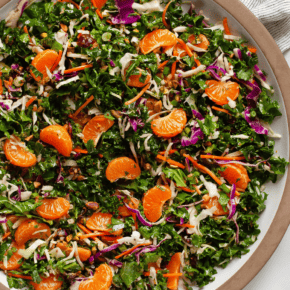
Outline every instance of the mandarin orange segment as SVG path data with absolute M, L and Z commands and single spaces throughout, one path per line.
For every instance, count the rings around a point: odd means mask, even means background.
M 158 119 L 154 119 L 151 123 L 151 128 L 154 134 L 158 136 L 159 137 L 170 138 L 175 136 L 181 133 L 183 130 L 187 122 L 186 112 L 182 109 L 174 109 L 170 114 L 164 117 Z
M 35 220 L 31 219 L 27 219 L 26 221 L 22 222 L 15 232 L 15 239 L 16 243 L 20 246 L 25 244 L 28 241 L 32 239 L 41 239 L 45 240 L 46 239 L 51 235 L 51 231 L 49 226 L 44 223 L 40 223 Z
M 156 30 L 151 32 L 146 35 L 145 36 L 140 42 L 139 46 L 143 54 L 147 54 L 154 50 L 154 49 L 165 46 L 171 46 L 176 44 L 177 42 L 177 38 L 175 34 L 166 29 L 158 29 Z
M 132 180 L 140 176 L 141 172 L 141 170 L 138 164 L 137 164 L 131 159 L 127 157 L 119 157 L 110 161 L 106 170 L 106 177 L 109 181 L 114 182 L 121 178 Z
M 87 143 L 90 139 L 94 141 L 95 146 L 96 146 L 100 134 L 107 131 L 107 130 L 113 126 L 114 123 L 115 122 L 107 118 L 102 115 L 98 115 L 100 116 L 96 116 L 88 122 L 84 128 L 82 133 L 83 135 L 83 139 L 84 143 Z
M 88 260 L 91 255 L 91 251 L 88 249 L 86 249 L 81 247 L 77 247 L 78 250 L 78 254 L 81 261 L 85 261 Z M 68 256 L 70 254 L 73 249 L 71 246 L 70 248 L 66 242 L 59 242 L 58 244 L 57 242 L 57 247 L 61 249 L 61 250 L 65 252 L 66 256 Z M 74 255 L 76 258 L 76 253 Z
M 203 200 L 202 208 L 203 207 L 209 209 L 213 207 L 214 206 L 216 206 L 217 209 L 215 210 L 214 215 L 218 216 L 222 215 L 226 215 L 228 212 L 229 211 L 225 212 L 223 209 L 223 208 L 219 202 L 217 197 L 216 196 L 211 198 L 207 195 L 204 195 Z
M 228 97 L 232 100 L 236 100 L 238 98 L 240 90 L 239 88 L 239 84 L 238 83 L 229 81 L 230 82 L 225 82 L 213 80 L 209 80 L 205 82 L 208 87 L 205 90 L 205 92 L 212 101 L 221 106 L 228 104 Z
M 222 177 L 223 177 L 231 184 L 235 183 L 237 188 L 240 189 L 244 190 L 247 188 L 248 184 L 250 181 L 246 168 L 242 165 L 241 164 L 237 164 L 231 163 L 233 164 L 229 164 L 221 165 L 221 167 L 226 168 L 224 171 L 221 171 L 219 172 Z
M 21 143 L 19 138 L 13 135 L 10 138 L 5 141 L 3 149 L 6 157 L 13 165 L 21 167 L 30 167 L 36 164 L 37 160 L 36 156 L 28 150 L 23 142 L 22 141 Z
M 9 271 L 18 269 L 22 264 L 23 263 L 19 263 L 20 259 L 23 258 L 19 253 L 18 255 L 18 250 L 24 250 L 26 246 L 22 245 L 16 245 L 18 244 L 14 241 L 13 241 L 10 246 L 9 249 L 6 251 L 5 256 L 7 256 L 8 252 L 8 250 L 13 250 L 11 249 L 16 248 L 17 250 L 17 251 L 13 253 L 9 260 L 7 262 L 7 267 L 5 267 L 3 261 L 0 262 L 0 269 Z
M 166 267 L 169 271 L 169 273 L 175 273 L 173 274 L 180 273 L 181 259 L 181 253 L 177 252 L 179 253 L 176 253 L 172 256 L 170 261 Z M 167 288 L 173 290 L 177 290 L 178 288 L 179 277 L 168 277 L 167 280 Z
M 140 201 L 137 199 L 133 197 L 130 199 L 127 198 L 127 196 L 124 200 L 124 202 L 128 204 L 131 208 L 136 209 L 138 208 Z M 118 211 L 119 215 L 123 217 L 127 217 L 132 215 L 132 212 L 128 210 L 128 208 L 124 205 L 118 207 Z
M 81 282 L 78 289 L 81 290 L 109 290 L 110 287 L 112 283 L 113 274 L 111 268 L 106 264 L 102 264 L 97 268 L 93 277 L 85 281 Z
M 197 39 L 195 35 L 190 35 L 188 39 L 188 41 L 192 43 L 193 45 L 202 49 L 207 50 L 210 43 L 205 35 L 201 34 L 200 33 Z
M 66 129 L 62 126 L 58 125 L 50 125 L 43 129 L 40 133 L 40 140 L 51 145 L 56 148 L 58 152 L 64 156 L 69 157 L 72 150 L 72 141 L 70 136 Z
M 46 219 L 52 220 L 57 219 L 67 214 L 70 207 L 70 205 L 69 201 L 61 197 L 59 198 L 46 198 L 40 201 L 42 204 L 41 206 L 37 207 L 36 212 L 42 217 Z
M 36 290 L 59 290 L 61 287 L 63 283 L 63 281 L 59 281 L 59 276 L 57 276 L 51 275 L 51 276 L 44 278 L 45 277 L 41 277 L 42 281 L 38 284 L 32 281 L 30 283 L 34 288 Z
M 165 186 L 161 185 L 162 186 L 156 186 L 149 190 L 144 194 L 143 201 L 143 205 L 144 213 L 147 219 L 151 222 L 155 222 L 160 219 L 162 215 L 162 211 L 164 203 L 171 198 L 172 194 L 170 189 L 169 186 Z
M 45 82 L 49 80 L 49 78 L 47 74 L 46 67 L 50 70 L 58 59 L 58 54 L 57 52 L 53 50 L 47 49 L 42 52 L 37 54 L 37 55 L 32 61 L 31 65 L 37 69 L 41 74 L 42 72 L 43 77 L 41 79 L 41 76 L 36 77 L 32 71 L 31 69 L 30 72 L 33 78 L 38 82 L 43 81 L 41 82 Z
M 107 0 L 94 0 L 93 3 L 93 4 L 96 8 L 100 9 L 106 4 Z
M 137 75 L 132 75 L 128 78 L 127 85 L 133 87 L 143 87 L 149 83 L 151 79 L 151 75 L 149 74 L 148 73 L 144 82 L 141 82 L 140 79 L 141 75 L 142 77 L 142 70 L 143 72 L 145 71 L 138 68 L 136 69 L 141 72 Z
M 173 46 L 169 46 L 163 47 L 163 52 L 165 53 L 173 48 L 173 56 L 178 56 L 183 57 L 187 55 L 186 51 L 184 49 L 183 45 L 179 44 L 181 43 L 177 43 Z
M 87 221 L 86 226 L 91 230 L 96 231 L 100 231 L 109 232 L 114 235 L 121 235 L 123 231 L 122 229 L 115 231 L 108 227 L 111 223 L 112 215 L 109 213 L 105 213 L 97 212 L 99 213 L 94 213 Z

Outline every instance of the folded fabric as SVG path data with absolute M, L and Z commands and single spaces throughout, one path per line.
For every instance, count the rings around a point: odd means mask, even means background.
M 250 9 L 257 18 L 261 21 L 271 34 L 275 40 L 277 44 L 283 53 L 290 48 L 290 0 L 240 0 L 246 7 Z

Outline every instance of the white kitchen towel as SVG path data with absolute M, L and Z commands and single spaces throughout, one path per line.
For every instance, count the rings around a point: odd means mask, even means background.
M 257 18 L 261 21 L 271 34 L 275 40 L 282 52 L 284 52 L 290 48 L 290 0 L 240 0 L 244 5 L 250 9 Z

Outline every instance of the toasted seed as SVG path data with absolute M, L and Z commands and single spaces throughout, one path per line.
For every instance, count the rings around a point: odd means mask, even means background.
M 97 210 L 99 208 L 99 204 L 96 202 L 87 202 L 86 205 L 86 207 L 92 210 Z
M 44 38 L 48 36 L 48 34 L 44 32 L 45 33 L 41 33 L 41 37 Z

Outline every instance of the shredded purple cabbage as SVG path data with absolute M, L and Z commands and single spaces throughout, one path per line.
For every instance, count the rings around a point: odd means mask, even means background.
M 0 106 L 4 109 L 9 110 L 10 108 L 10 107 L 2 102 L 0 102 Z
M 238 59 L 242 60 L 242 53 L 240 49 L 239 48 L 235 48 L 233 51 L 235 55 Z
M 134 131 L 136 132 L 138 128 L 138 126 L 142 128 L 142 126 L 143 128 L 145 124 L 143 123 L 142 119 L 138 118 L 129 118 L 130 123 Z
M 268 135 L 268 129 L 267 129 L 261 125 L 260 121 L 257 119 L 255 119 L 251 118 L 250 113 L 250 107 L 247 107 L 244 112 L 244 116 L 246 121 L 248 122 L 250 126 L 257 134 L 261 134 Z
M 20 87 L 16 88 L 12 88 L 12 86 L 8 86 L 8 87 L 11 93 L 12 92 L 22 92 L 22 89 Z
M 122 244 L 118 243 L 115 243 L 117 244 L 114 244 L 100 251 L 93 256 L 94 258 L 95 259 L 96 259 L 102 255 L 104 253 L 106 253 L 116 249 Z
M 15 70 L 19 68 L 19 65 L 17 64 L 12 64 L 11 67 L 12 70 Z
M 63 183 L 64 179 L 64 178 L 61 174 L 62 166 L 61 165 L 60 158 L 58 155 L 59 168 L 59 172 L 58 176 L 56 180 L 56 183 Z
M 225 70 L 222 68 L 218 66 L 214 65 L 211 65 L 207 67 L 206 70 L 216 70 L 221 71 L 225 76 L 227 74 L 226 70 Z
M 181 145 L 184 147 L 192 145 L 195 145 L 199 140 L 204 138 L 204 135 L 201 129 L 193 127 L 191 128 L 192 132 L 191 136 L 189 138 L 187 137 L 182 137 L 181 141 Z
M 117 260 L 114 259 L 110 261 L 109 264 L 110 265 L 112 265 L 118 267 L 122 267 L 123 265 L 123 263 Z
M 117 16 L 112 18 L 112 23 L 115 24 L 131 24 L 136 22 L 142 17 L 139 15 L 134 15 L 130 16 L 128 15 L 132 14 L 136 13 L 135 12 L 132 7 L 134 0 L 115 0 L 116 5 L 118 9 L 119 13 Z
M 26 1 L 22 7 L 20 17 L 21 17 L 25 9 L 28 4 L 28 0 L 27 3 Z
M 204 117 L 201 115 L 202 114 L 197 111 L 193 109 L 192 108 L 192 112 L 195 117 L 199 120 L 204 120 Z
M 125 203 L 124 203 L 128 210 L 136 214 L 137 217 L 142 224 L 146 226 L 150 226 L 149 227 L 153 226 L 153 224 L 145 220 L 141 214 L 139 210 L 135 209 L 134 209 L 130 207 Z
M 110 63 L 111 67 L 115 67 L 115 64 L 112 59 L 110 59 Z
M 0 223 L 7 223 L 7 219 L 5 218 L 2 220 L 0 220 Z
M 261 70 L 258 65 L 254 65 L 254 68 L 259 76 L 260 76 L 263 81 L 266 81 L 266 77 Z
M 229 212 L 228 219 L 232 219 L 232 218 L 234 215 L 236 211 L 235 195 L 236 189 L 236 184 L 234 183 L 233 182 L 230 194 L 230 207 Z

